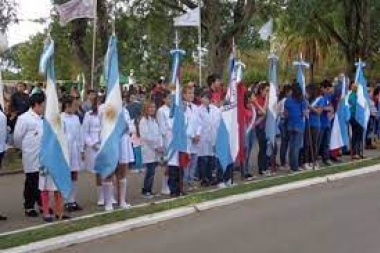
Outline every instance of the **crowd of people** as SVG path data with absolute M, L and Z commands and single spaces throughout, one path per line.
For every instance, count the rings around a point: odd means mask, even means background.
M 127 170 L 145 173 L 144 183 L 141 187 L 141 194 L 148 199 L 154 198 L 153 186 L 156 178 L 157 167 L 164 169 L 161 194 L 177 197 L 186 194 L 199 184 L 202 188 L 213 185 L 223 188 L 231 186 L 232 171 L 239 169 L 244 180 L 253 180 L 256 176 L 270 176 L 276 173 L 278 167 L 291 173 L 320 167 L 320 162 L 327 166 L 340 161 L 339 155 L 351 155 L 352 159 L 363 159 L 363 148 L 375 148 L 372 142 L 372 135 L 379 135 L 379 87 L 370 88 L 371 102 L 371 115 L 366 132 L 354 117 L 357 105 L 357 84 L 352 82 L 349 87 L 348 100 L 351 117 L 349 121 L 351 137 L 350 145 L 338 150 L 330 150 L 331 129 L 337 107 L 342 97 L 341 80 L 337 79 L 333 82 L 325 80 L 320 84 L 311 84 L 307 86 L 305 95 L 297 82 L 280 86 L 278 93 L 277 122 L 279 145 L 275 145 L 274 151 L 269 157 L 267 152 L 268 142 L 266 135 L 266 118 L 268 111 L 268 100 L 269 84 L 265 82 L 255 83 L 245 88 L 244 103 L 244 161 L 239 164 L 233 164 L 223 171 L 215 151 L 218 126 L 221 119 L 226 90 L 219 75 L 212 75 L 207 78 L 207 85 L 202 87 L 193 82 L 183 85 L 182 98 L 186 123 L 187 152 L 167 152 L 173 137 L 172 131 L 173 121 L 171 115 L 172 89 L 161 79 L 148 90 L 131 86 L 128 90 L 123 90 L 123 115 L 128 127 L 120 141 L 119 163 L 113 175 L 105 179 L 94 171 L 94 163 L 101 144 L 100 135 L 105 94 L 104 90 L 87 90 L 84 102 L 76 88 L 59 91 L 60 103 L 62 110 L 61 118 L 68 147 L 71 172 L 72 190 L 69 198 L 64 200 L 49 176 L 47 171 L 39 165 L 39 152 L 44 149 L 39 144 L 41 139 L 45 97 L 42 85 L 38 85 L 28 92 L 24 83 L 17 84 L 15 93 L 6 102 L 5 108 L 0 108 L 0 165 L 6 151 L 7 143 L 21 150 L 23 167 L 25 175 L 24 196 L 24 208 L 26 217 L 37 217 L 41 213 L 44 221 L 51 222 L 55 219 L 69 219 L 67 213 L 83 209 L 77 202 L 77 184 L 80 170 L 86 170 L 94 172 L 98 195 L 97 204 L 109 212 L 116 205 L 124 209 L 131 208 L 126 196 L 128 185 Z M 55 206 L 53 211 L 49 206 L 49 194 L 54 191 Z M 256 159 L 251 159 L 256 141 L 258 145 L 258 153 Z M 258 163 L 257 173 L 253 161 Z M 0 220 L 6 220 L 5 216 L 0 216 Z

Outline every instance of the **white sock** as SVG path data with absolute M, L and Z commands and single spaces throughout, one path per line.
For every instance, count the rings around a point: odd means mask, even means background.
M 104 203 L 104 191 L 102 186 L 97 186 L 98 200 L 98 205 L 103 205 Z
M 72 203 L 76 202 L 77 186 L 77 181 L 72 181 L 72 189 L 69 197 L 69 201 L 67 202 Z
M 167 192 L 169 191 L 168 180 L 168 176 L 164 175 L 162 178 L 162 192 Z
M 115 200 L 115 195 L 118 193 L 115 191 L 115 187 L 113 183 L 111 183 L 112 185 L 112 204 L 117 204 L 118 203 L 116 199 Z
M 103 186 L 104 198 L 105 209 L 106 211 L 110 211 L 113 210 L 112 202 L 113 196 L 113 187 L 112 182 L 103 182 L 102 185 Z
M 127 183 L 127 178 L 122 178 L 124 179 L 119 180 L 119 193 L 120 195 L 119 204 L 122 205 L 122 203 L 126 203 L 126 197 L 127 185 L 128 181 Z

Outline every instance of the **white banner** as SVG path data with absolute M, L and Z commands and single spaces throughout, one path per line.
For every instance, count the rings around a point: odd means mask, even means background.
M 73 0 L 61 5 L 57 5 L 55 6 L 59 14 L 60 18 L 60 22 L 64 25 L 75 19 L 82 18 L 94 18 L 94 0 Z
M 200 7 L 198 7 L 178 17 L 174 18 L 174 26 L 185 26 L 192 27 L 192 26 L 196 27 L 200 25 Z

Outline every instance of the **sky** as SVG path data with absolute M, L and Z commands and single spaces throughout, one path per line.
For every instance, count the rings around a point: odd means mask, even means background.
M 50 12 L 52 8 L 51 0 L 15 0 L 18 5 L 17 12 L 17 16 L 21 21 L 17 24 L 12 24 L 9 28 L 7 33 L 8 41 L 8 45 L 12 46 L 19 43 L 27 41 L 29 37 L 39 32 L 42 32 L 46 26 L 46 24 L 40 24 L 28 21 L 22 21 L 25 19 L 32 19 L 45 18 L 49 17 Z

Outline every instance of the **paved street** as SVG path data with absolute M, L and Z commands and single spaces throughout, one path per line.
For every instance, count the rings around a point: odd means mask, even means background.
M 56 252 L 65 253 L 83 252 L 100 253 L 108 252 L 178 253 L 210 252 L 225 253 L 251 252 L 268 253 L 359 253 L 380 253 L 380 173 L 308 188 L 245 202 L 213 210 L 171 221 L 83 244 L 70 247 Z

